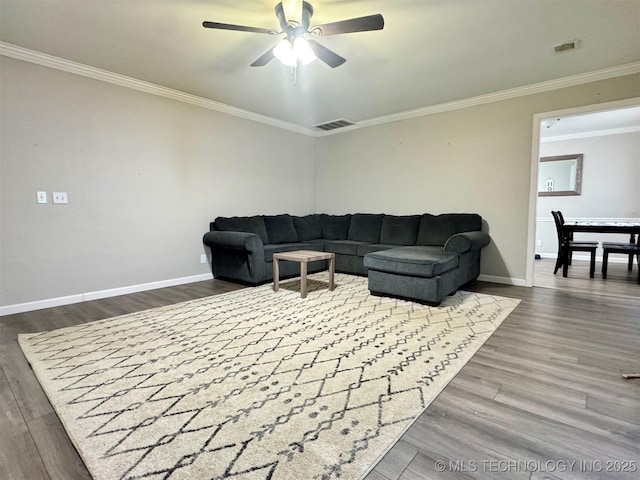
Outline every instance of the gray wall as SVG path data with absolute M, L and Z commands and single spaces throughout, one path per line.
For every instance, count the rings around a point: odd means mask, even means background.
M 561 210 L 567 220 L 576 219 L 592 220 L 613 219 L 640 219 L 640 132 L 585 138 L 540 143 L 540 156 L 554 156 L 583 153 L 584 157 L 581 196 L 564 196 L 538 197 L 538 207 L 536 235 L 537 242 L 542 241 L 543 246 L 536 246 L 536 253 L 553 255 L 557 254 L 557 236 L 554 223 L 550 214 L 551 210 Z M 587 239 L 599 241 L 628 241 L 628 236 L 577 234 L 576 239 Z
M 535 113 L 640 96 L 640 74 L 450 112 L 391 123 L 316 139 L 186 104 L 2 57 L 0 70 L 2 91 L 0 188 L 0 306 L 165 280 L 207 274 L 210 267 L 199 263 L 202 235 L 216 215 L 247 215 L 256 213 L 363 212 L 413 213 L 420 212 L 478 212 L 486 219 L 493 241 L 483 254 L 482 275 L 520 280 L 525 273 L 531 155 L 532 118 Z M 35 191 L 59 191 L 69 192 L 69 205 L 36 205 Z
M 525 276 L 529 209 L 533 118 L 534 114 L 640 96 L 640 75 L 632 75 L 459 110 L 376 126 L 319 139 L 316 148 L 317 210 L 332 213 L 361 211 L 406 214 L 420 212 L 478 212 L 486 221 L 493 242 L 483 252 L 481 273 L 487 277 L 504 277 L 523 284 Z
M 0 56 L 2 99 L 1 119 L 0 214 L 0 306 L 211 273 L 209 266 L 200 264 L 200 254 L 204 252 L 201 239 L 214 216 L 288 212 L 301 215 L 315 211 L 313 138 L 164 98 Z M 69 205 L 52 205 L 51 191 L 68 191 Z M 48 191 L 49 204 L 36 205 L 37 190 Z

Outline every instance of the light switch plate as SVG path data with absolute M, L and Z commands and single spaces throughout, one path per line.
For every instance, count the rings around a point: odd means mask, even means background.
M 47 197 L 47 193 L 44 191 L 37 191 L 37 203 L 40 204 L 44 204 L 48 203 Z
M 68 203 L 68 199 L 67 192 L 54 192 L 52 193 L 53 199 L 53 203 L 56 204 L 66 204 Z

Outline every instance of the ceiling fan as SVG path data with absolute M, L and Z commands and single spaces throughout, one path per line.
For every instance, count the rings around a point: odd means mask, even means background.
M 310 28 L 310 21 L 315 11 L 310 3 L 300 0 L 284 0 L 275 6 L 275 13 L 280 25 L 281 31 L 276 31 L 271 29 L 205 21 L 203 27 L 208 28 L 277 35 L 282 34 L 287 35 L 274 46 L 252 63 L 252 67 L 264 66 L 275 57 L 286 65 L 294 67 L 308 64 L 318 58 L 331 67 L 335 68 L 345 63 L 346 59 L 312 39 L 308 36 L 325 36 L 384 29 L 384 20 L 381 14 L 377 14 L 340 21 L 317 25 Z

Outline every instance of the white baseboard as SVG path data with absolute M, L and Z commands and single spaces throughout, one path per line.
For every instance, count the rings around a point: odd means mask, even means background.
M 504 284 L 518 286 L 526 286 L 525 279 L 497 276 L 481 274 L 478 276 L 478 280 L 493 283 Z
M 151 290 L 213 279 L 213 275 L 209 273 L 147 283 L 85 293 L 36 301 L 4 306 L 0 306 L 0 316 L 9 315 L 42 309 L 66 305 L 105 298 Z
M 197 275 L 116 288 L 90 292 L 30 302 L 4 306 L 0 306 L 0 316 L 9 315 L 31 311 L 83 302 L 151 290 L 213 279 L 213 275 L 209 273 Z M 526 286 L 525 279 L 480 274 L 477 280 L 493 283 L 520 286 Z M 625 257 L 609 257 L 609 261 L 613 263 L 627 263 Z M 574 259 L 588 261 L 590 257 L 574 254 Z M 556 255 L 542 253 L 540 257 L 556 259 Z
M 556 259 L 557 254 L 547 253 L 536 253 L 537 256 L 538 254 L 541 258 Z

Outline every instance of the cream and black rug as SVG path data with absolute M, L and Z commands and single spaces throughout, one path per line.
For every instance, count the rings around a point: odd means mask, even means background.
M 473 355 L 517 305 L 519 300 L 459 291 L 436 308 L 400 300 L 369 296 L 366 278 L 337 274 L 335 292 L 326 290 L 326 272 L 310 276 L 310 291 L 306 300 L 299 297 L 299 281 L 284 282 L 278 294 L 266 285 L 48 332 L 19 336 L 20 345 L 79 453 L 95 479 L 269 479 L 294 480 L 335 478 L 354 479 L 364 476 Z

